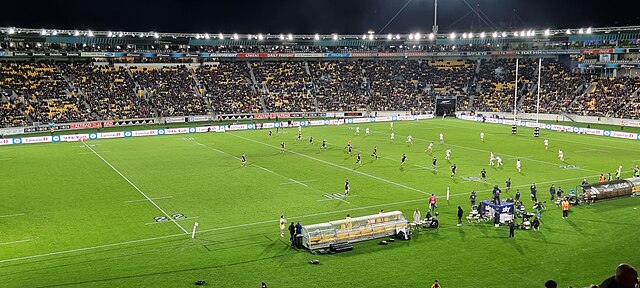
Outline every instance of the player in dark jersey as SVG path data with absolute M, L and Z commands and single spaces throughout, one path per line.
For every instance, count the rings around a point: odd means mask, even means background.
M 361 154 L 359 153 L 358 152 L 357 157 L 355 164 L 359 164 L 357 165 L 362 166 L 361 159 Z
M 246 167 L 246 163 L 247 163 L 246 159 L 246 155 L 243 153 L 241 157 L 241 163 L 243 167 Z
M 348 147 L 348 153 L 351 157 L 352 153 L 352 147 L 350 144 Z
M 483 180 L 486 180 L 486 170 L 483 168 L 481 171 L 481 176 Z
M 280 147 L 281 153 L 284 153 L 285 151 L 285 143 L 283 142 L 281 142 Z
M 348 195 L 350 191 L 350 186 L 348 178 L 347 178 L 345 182 L 345 193 L 343 194 Z
M 406 157 L 407 158 L 405 153 L 403 153 L 401 160 L 401 165 L 402 167 L 405 163 L 406 161 Z
M 302 141 L 302 135 L 301 131 L 298 131 L 298 136 L 297 140 L 300 141 Z
M 323 139 L 322 144 L 320 148 L 322 150 L 326 150 L 327 148 L 326 139 Z
M 309 140 L 309 144 L 313 144 L 313 137 L 311 136 Z
M 268 135 L 270 139 L 272 136 L 272 130 L 269 130 L 269 134 Z
M 457 171 L 457 167 L 456 164 L 453 164 L 451 167 L 451 177 L 452 179 L 455 175 Z
M 437 168 L 437 158 L 435 157 L 433 157 L 432 162 L 432 167 L 435 171 Z
M 377 154 L 377 146 L 375 146 L 372 154 L 370 155 L 376 157 L 376 160 L 379 158 Z

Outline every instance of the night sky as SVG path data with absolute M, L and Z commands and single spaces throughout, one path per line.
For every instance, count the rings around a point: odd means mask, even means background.
M 393 22 L 382 32 L 383 26 L 400 10 L 407 0 L 318 0 L 260 1 L 222 0 L 196 1 L 168 1 L 164 0 L 146 1 L 86 1 L 46 1 L 36 4 L 31 1 L 9 1 L 3 4 L 3 14 L 0 20 L 0 25 L 27 28 L 89 29 L 96 30 L 213 33 L 286 33 L 307 34 L 322 33 L 361 34 L 371 29 L 379 33 L 393 33 L 430 32 L 433 21 L 433 0 L 412 0 Z M 508 30 L 514 24 L 516 29 L 529 29 L 597 27 L 640 25 L 640 13 L 631 8 L 633 1 L 616 4 L 620 1 L 568 0 L 466 0 L 472 7 L 478 5 L 499 31 Z M 472 23 L 478 21 L 463 0 L 439 0 L 439 25 L 441 33 L 471 31 Z M 474 31 L 491 31 L 484 22 L 480 27 L 476 22 Z M 518 15 L 513 22 L 513 8 Z

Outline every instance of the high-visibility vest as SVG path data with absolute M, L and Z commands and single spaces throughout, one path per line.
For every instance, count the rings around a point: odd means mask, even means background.
M 561 203 L 561 207 L 562 211 L 568 211 L 569 207 L 569 205 L 568 201 L 564 201 Z

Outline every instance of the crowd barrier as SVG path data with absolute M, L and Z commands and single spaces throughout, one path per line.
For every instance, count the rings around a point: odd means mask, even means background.
M 304 120 L 249 124 L 214 125 L 176 128 L 163 128 L 148 130 L 132 130 L 98 133 L 92 133 L 27 137 L 21 137 L 0 139 L 0 146 L 5 145 L 16 145 L 42 143 L 51 143 L 87 140 L 94 140 L 120 138 L 132 138 L 139 137 L 197 133 L 220 132 L 246 130 L 267 129 L 306 126 L 315 126 L 368 123 L 398 121 L 407 121 L 427 119 L 431 119 L 435 117 L 430 114 L 428 115 L 407 115 L 395 116 L 373 117 L 316 120 Z
M 538 123 L 522 120 L 514 120 L 498 118 L 493 118 L 478 116 L 472 116 L 460 115 L 456 117 L 462 120 L 474 121 L 486 123 L 509 125 L 516 125 L 521 127 L 538 128 L 546 130 L 551 130 L 559 132 L 568 132 L 580 134 L 595 135 L 601 136 L 635 140 L 640 140 L 640 134 L 609 130 L 594 129 L 581 127 L 560 125 L 542 123 Z

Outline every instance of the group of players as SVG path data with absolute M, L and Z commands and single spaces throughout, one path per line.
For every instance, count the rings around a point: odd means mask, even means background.
M 494 167 L 502 167 L 504 164 L 502 158 L 490 151 L 489 166 Z M 348 140 L 347 145 L 345 149 L 349 155 L 352 155 L 353 151 L 352 141 Z M 362 166 L 362 158 L 361 153 L 357 153 L 354 165 Z M 391 143 L 395 140 L 395 136 L 393 122 L 390 122 L 390 129 L 391 131 L 390 138 Z M 457 173 L 457 167 L 454 162 L 450 167 L 451 172 L 450 177 L 453 178 Z M 297 141 L 303 141 L 302 132 L 302 126 L 298 126 Z M 517 158 L 515 167 L 518 172 L 522 172 L 522 162 Z M 450 161 L 452 152 L 451 149 L 445 149 L 445 160 Z M 400 160 L 400 166 L 403 167 L 407 161 L 407 155 L 403 153 Z M 380 157 L 377 152 L 377 146 L 374 146 L 371 156 L 378 160 Z M 425 150 L 425 153 L 433 154 L 433 142 L 431 142 Z M 348 179 L 345 182 L 345 191 L 344 195 L 348 195 L 350 190 L 350 185 Z M 432 170 L 436 171 L 438 159 L 434 156 L 432 160 Z M 324 138 L 319 149 L 322 151 L 327 149 L 327 142 Z M 242 166 L 246 167 L 247 163 L 246 155 L 243 153 L 241 158 Z M 444 133 L 439 133 L 439 144 L 445 144 Z M 409 145 L 413 145 L 413 139 L 412 135 L 408 135 L 406 141 Z M 558 150 L 558 158 L 564 162 L 564 154 L 562 150 Z M 483 168 L 480 172 L 482 179 L 486 181 L 486 170 Z M 280 152 L 285 153 L 285 142 L 280 142 Z M 480 141 L 485 143 L 485 132 L 480 132 Z M 548 139 L 544 139 L 544 146 L 547 151 L 549 148 L 549 143 Z M 355 127 L 355 136 L 360 136 L 360 127 Z M 370 135 L 371 131 L 368 127 L 365 130 L 365 135 Z M 314 140 L 313 137 L 309 137 L 309 144 L 313 144 Z M 272 131 L 269 129 L 269 137 L 272 137 Z

